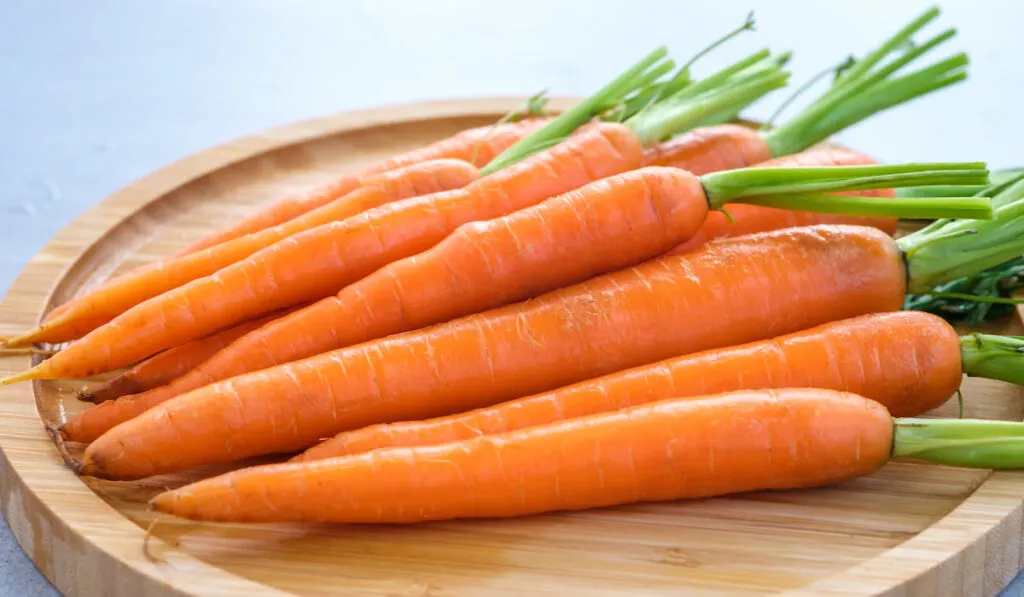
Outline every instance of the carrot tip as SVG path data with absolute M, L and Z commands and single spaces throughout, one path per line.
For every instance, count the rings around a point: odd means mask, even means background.
M 82 475 L 83 464 L 71 456 L 67 448 L 62 425 L 61 427 L 50 425 L 45 425 L 46 430 L 54 442 L 58 452 L 66 466 L 68 466 L 76 475 Z
M 40 372 L 36 366 L 23 372 L 0 379 L 0 386 L 4 386 L 25 381 L 28 381 L 36 379 L 40 377 Z

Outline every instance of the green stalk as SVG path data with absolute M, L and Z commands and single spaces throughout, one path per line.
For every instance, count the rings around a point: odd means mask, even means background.
M 785 86 L 789 75 L 786 71 L 759 75 L 744 83 L 722 87 L 700 96 L 683 99 L 672 98 L 653 105 L 645 109 L 625 123 L 637 136 L 644 145 L 654 144 L 698 126 L 710 118 L 723 112 L 740 110 L 771 91 Z M 688 92 L 691 87 L 683 92 Z
M 652 82 L 639 85 L 639 91 L 627 98 L 623 105 L 605 119 L 614 122 L 623 122 L 644 108 L 664 98 L 673 96 L 693 82 L 689 68 L 701 58 L 743 32 L 754 29 L 755 23 L 753 12 L 747 14 L 743 24 L 719 38 L 693 55 L 668 81 L 657 83 Z M 617 105 L 607 105 L 600 112 L 614 109 Z
M 961 356 L 963 371 L 966 375 L 1009 382 L 1018 385 L 1024 385 L 1024 337 L 1016 336 L 1005 336 L 976 333 L 960 337 Z
M 490 174 L 520 161 L 549 146 L 552 140 L 565 138 L 575 130 L 599 114 L 603 106 L 618 103 L 636 89 L 646 73 L 653 68 L 667 56 L 667 50 L 663 45 L 652 52 L 612 81 L 584 100 L 504 151 L 480 171 L 485 175 Z
M 895 34 L 881 46 L 856 63 L 837 78 L 835 89 L 840 89 L 851 81 L 857 80 L 888 55 L 911 39 L 913 35 L 931 21 L 938 17 L 940 13 L 939 9 L 933 6 L 929 8 L 902 29 Z
M 968 419 L 938 419 L 900 418 L 894 420 L 893 447 L 891 453 L 892 458 L 909 457 L 944 465 L 976 468 L 1001 469 L 1015 469 L 1024 467 L 1024 422 Z
M 903 253 L 907 264 L 908 294 L 923 294 L 938 286 L 966 276 L 971 276 L 1024 254 L 1024 196 L 1014 201 L 995 207 L 992 220 L 956 220 L 948 221 L 939 226 L 930 226 L 896 240 L 896 244 Z
M 836 167 L 747 168 L 708 174 L 700 178 L 710 209 L 719 209 L 728 203 L 744 203 L 785 209 L 836 214 L 881 217 L 965 217 L 977 219 L 991 218 L 993 213 L 989 198 L 983 197 L 908 199 L 830 194 L 859 190 L 900 187 L 904 185 L 933 184 L 947 184 L 951 181 L 984 181 L 988 177 L 983 163 L 930 163 Z
M 913 187 L 902 188 L 896 191 L 896 196 L 907 197 L 927 197 L 950 196 L 960 196 L 975 195 L 987 188 L 981 185 L 960 185 L 948 186 L 935 185 L 937 186 Z M 1024 167 L 1000 169 L 991 171 L 990 178 L 994 184 L 1004 183 L 1024 174 Z
M 897 186 L 913 183 L 913 175 L 929 176 L 927 184 L 975 184 L 987 182 L 988 174 L 984 163 L 976 162 L 962 163 L 914 163 L 904 164 L 825 167 L 748 168 L 712 173 L 703 176 L 702 181 L 708 193 L 724 200 L 732 200 L 739 196 L 749 197 L 754 195 L 804 193 L 838 192 L 874 188 L 887 188 L 874 185 L 881 183 Z
M 891 37 L 878 48 L 837 75 L 831 88 L 790 121 L 772 130 L 762 130 L 765 140 L 774 156 L 790 155 L 806 149 L 870 116 L 959 82 L 966 77 L 963 67 L 968 63 L 965 55 L 959 55 L 908 75 L 890 81 L 890 76 L 955 35 L 955 29 L 947 30 L 921 44 L 908 46 L 913 35 L 940 13 L 934 6 Z M 897 51 L 898 56 L 887 62 L 882 61 Z
M 956 198 L 952 197 L 943 197 L 926 199 L 908 199 L 824 194 L 760 195 L 758 196 L 733 200 L 733 202 L 791 210 L 842 215 L 893 218 L 961 218 L 988 219 L 992 217 L 992 209 L 989 201 L 985 198 L 973 197 Z M 871 188 L 889 188 L 881 184 Z

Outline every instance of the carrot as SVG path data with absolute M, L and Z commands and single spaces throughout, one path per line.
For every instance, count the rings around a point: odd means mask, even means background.
M 665 131 L 688 125 L 708 111 L 719 109 L 721 102 L 748 102 L 785 82 L 786 74 L 778 73 L 738 89 L 729 89 L 713 101 L 704 96 L 694 104 L 682 103 L 654 111 L 650 119 L 645 118 L 622 125 L 606 122 L 460 189 L 384 205 L 351 218 L 296 234 L 214 274 L 197 280 L 142 303 L 95 330 L 54 357 L 20 376 L 20 380 L 42 377 L 83 377 L 102 373 L 265 312 L 332 295 L 341 288 L 394 261 L 423 251 L 438 243 L 462 224 L 500 217 L 601 178 L 638 168 L 645 135 L 663 136 Z
M 649 167 L 604 179 L 504 217 L 464 226 L 434 247 L 412 257 L 396 261 L 326 299 L 243 336 L 191 372 L 172 383 L 104 407 L 79 413 L 66 427 L 69 437 L 82 442 L 92 441 L 108 429 L 178 395 L 217 381 L 382 337 L 419 328 L 521 300 L 648 260 L 684 243 L 707 221 L 708 209 L 722 203 L 714 192 L 715 186 L 678 169 Z M 759 207 L 785 214 L 803 213 Z M 741 194 L 731 201 L 743 201 Z
M 162 386 L 189 372 L 240 337 L 287 313 L 282 311 L 256 320 L 251 320 L 206 337 L 167 350 L 143 361 L 94 389 L 80 394 L 81 399 L 97 403 L 115 399 L 121 396 L 134 394 Z
M 846 226 L 804 227 L 718 240 L 685 255 L 659 258 L 530 300 L 430 327 L 218 382 L 175 398 L 111 429 L 86 448 L 82 472 L 106 478 L 130 479 L 257 455 L 301 450 L 332 434 L 377 423 L 414 420 L 466 411 L 680 355 L 779 336 L 838 319 L 899 309 L 908 287 L 913 291 L 943 282 L 947 276 L 1009 259 L 1024 250 L 1024 199 L 1001 207 L 994 221 L 953 221 L 941 231 L 892 238 L 873 228 Z
M 239 237 L 221 244 L 177 258 L 162 260 L 115 277 L 89 293 L 65 304 L 59 313 L 46 319 L 40 328 L 11 343 L 42 342 L 61 342 L 75 339 L 112 320 L 135 305 L 184 285 L 191 281 L 211 275 L 291 236 L 334 222 L 343 220 L 367 210 L 401 200 L 464 187 L 478 177 L 478 170 L 464 161 L 446 159 L 419 163 L 363 179 L 362 187 L 318 208 L 279 225 Z
M 457 159 L 481 168 L 502 152 L 549 121 L 547 118 L 528 118 L 520 121 L 503 123 L 497 126 L 488 125 L 464 130 L 452 136 L 405 153 L 396 155 L 363 168 L 358 173 L 343 175 L 328 183 L 305 193 L 286 197 L 273 203 L 249 216 L 221 228 L 188 246 L 173 256 L 178 257 L 192 253 L 256 232 L 280 225 L 329 203 L 365 185 L 364 179 L 425 162 L 446 159 Z
M 708 214 L 700 230 L 687 241 L 674 248 L 668 254 L 684 253 L 713 239 L 792 227 L 820 224 L 843 224 L 873 226 L 891 235 L 897 231 L 899 219 L 895 218 L 883 218 L 785 210 L 759 206 L 738 204 L 728 204 L 718 211 L 713 211 Z M 877 163 L 871 156 L 844 149 L 817 148 L 761 162 L 757 167 L 795 167 L 869 165 Z M 891 189 L 864 190 L 857 193 L 864 196 L 893 197 L 895 192 Z
M 735 123 L 695 129 L 681 136 L 645 151 L 645 165 L 663 165 L 680 167 L 698 174 L 745 167 L 805 150 L 835 134 L 871 116 L 964 80 L 966 76 L 967 56 L 961 53 L 928 67 L 897 78 L 890 77 L 902 68 L 955 35 L 956 31 L 951 29 L 919 44 L 912 43 L 914 34 L 939 15 L 937 7 L 929 9 L 847 70 L 838 74 L 829 90 L 790 121 L 776 128 L 756 130 Z
M 426 447 L 386 449 L 350 457 L 311 462 L 275 464 L 242 469 L 156 495 L 150 505 L 158 511 L 193 520 L 232 522 L 408 523 L 467 518 L 505 518 L 556 511 L 571 511 L 634 503 L 712 497 L 761 490 L 784 490 L 824 486 L 874 473 L 892 458 L 911 457 L 948 465 L 984 468 L 1019 468 L 1024 466 L 1024 424 L 1015 421 L 895 419 L 879 404 L 855 394 L 815 388 L 781 388 L 666 400 L 507 433 Z
M 481 409 L 428 420 L 375 425 L 343 433 L 304 452 L 292 460 L 315 460 L 344 456 L 381 448 L 433 445 L 516 430 L 662 400 L 744 390 L 762 390 L 777 387 L 821 388 L 860 394 L 885 406 L 893 416 L 916 416 L 943 404 L 959 388 L 963 374 L 1024 384 L 1023 339 L 975 334 L 960 337 L 942 318 L 922 312 L 886 312 L 832 322 L 775 338 L 672 358 Z

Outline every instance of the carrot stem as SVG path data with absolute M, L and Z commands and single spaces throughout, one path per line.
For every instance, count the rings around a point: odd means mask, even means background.
M 930 226 L 896 240 L 897 245 L 903 253 L 907 263 L 908 277 L 908 293 L 923 294 L 940 285 L 963 277 L 973 275 L 1020 256 L 1024 251 L 1024 185 L 1018 184 L 1011 188 L 1018 198 L 1011 202 L 1000 205 L 993 199 L 994 217 L 989 220 L 960 220 L 944 221 L 938 226 Z
M 636 89 L 644 76 L 650 69 L 655 68 L 667 55 L 667 49 L 662 46 L 656 49 L 592 95 L 580 102 L 539 129 L 505 150 L 480 171 L 484 175 L 490 174 L 520 161 L 547 147 L 552 139 L 564 138 L 598 114 L 602 106 L 618 103 Z
M 962 53 L 916 72 L 896 79 L 888 79 L 891 75 L 929 51 L 956 35 L 955 29 L 947 30 L 921 44 L 913 45 L 911 38 L 920 29 L 939 14 L 939 9 L 932 7 L 889 39 L 878 48 L 838 74 L 831 88 L 794 118 L 774 130 L 761 132 L 774 156 L 788 155 L 801 151 L 870 116 L 966 79 L 967 56 Z M 885 58 L 898 51 L 902 54 L 877 69 Z
M 989 199 L 980 197 L 893 198 L 885 197 L 811 194 L 769 195 L 741 198 L 735 202 L 792 210 L 841 215 L 916 219 L 943 218 L 962 218 L 987 219 L 992 217 L 993 212 Z M 874 188 L 888 188 L 883 183 Z
M 834 89 L 840 89 L 844 85 L 856 80 L 861 76 L 866 73 L 889 54 L 898 49 L 911 39 L 913 35 L 931 21 L 939 16 L 940 11 L 937 7 L 931 6 L 915 19 L 895 34 L 879 47 L 860 60 L 838 77 Z
M 925 460 L 939 464 L 972 468 L 1013 469 L 1024 467 L 1024 422 L 971 419 L 938 419 L 900 418 L 894 420 L 894 430 L 892 458 L 907 457 Z
M 669 80 L 659 83 L 640 85 L 641 89 L 634 95 L 626 99 L 623 106 L 608 116 L 606 120 L 617 122 L 623 122 L 650 105 L 664 98 L 673 96 L 681 91 L 693 82 L 690 71 L 690 67 L 707 54 L 743 32 L 754 29 L 755 25 L 754 14 L 750 11 L 742 25 L 716 40 L 693 55 Z M 615 106 L 607 106 L 609 110 Z
M 974 333 L 960 337 L 961 356 L 964 373 L 971 376 L 1000 380 L 1024 386 L 1024 336 L 1006 336 Z
M 985 184 L 988 180 L 988 173 L 983 162 L 951 162 L 947 163 L 910 163 L 906 164 L 824 167 L 771 167 L 747 168 L 710 173 L 700 177 L 711 204 L 718 206 L 741 197 L 802 193 L 840 192 L 878 188 L 890 188 L 907 185 L 930 184 Z
M 950 196 L 962 196 L 975 195 L 987 188 L 981 185 L 937 185 L 933 186 L 911 187 L 902 188 L 896 191 L 896 195 L 902 197 L 927 197 Z M 1024 174 L 1024 167 L 997 169 L 990 171 L 990 179 L 993 184 L 1001 184 L 1017 178 Z
M 653 144 L 700 125 L 724 112 L 729 113 L 737 112 L 771 91 L 785 86 L 790 73 L 782 71 L 766 71 L 743 82 L 723 85 L 720 81 L 715 89 L 696 95 L 692 93 L 703 81 L 693 84 L 674 97 L 646 108 L 624 124 L 634 132 L 644 145 Z

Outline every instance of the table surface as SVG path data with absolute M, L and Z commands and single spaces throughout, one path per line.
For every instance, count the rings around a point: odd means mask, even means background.
M 792 79 L 797 85 L 852 52 L 861 55 L 932 2 L 878 0 L 745 2 L 737 0 L 691 3 L 663 1 L 529 0 L 474 2 L 455 0 L 369 2 L 241 0 L 112 1 L 0 0 L 0 213 L 0 292 L 4 292 L 28 259 L 83 210 L 128 183 L 172 161 L 212 145 L 270 127 L 345 110 L 444 98 L 525 95 L 547 88 L 555 95 L 583 95 L 661 42 L 680 60 L 741 22 L 749 9 L 757 8 L 757 34 L 745 34 L 698 63 L 698 76 L 762 47 L 793 50 Z M 1024 165 L 1018 146 L 1024 127 L 1015 116 L 1024 78 L 1016 59 L 1024 53 L 1024 40 L 1016 30 L 1024 18 L 1024 4 L 1015 0 L 994 1 L 958 0 L 938 3 L 945 13 L 929 32 L 956 25 L 959 35 L 942 56 L 963 48 L 972 56 L 969 82 L 877 116 L 836 138 L 885 161 L 984 160 L 994 168 Z M 58 595 L 22 552 L 0 518 L 0 597 L 32 597 Z M 749 116 L 766 118 L 783 99 L 779 92 L 749 110 Z M 1022 575 L 1003 594 L 1024 596 Z

